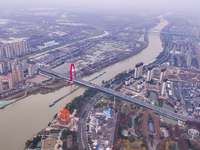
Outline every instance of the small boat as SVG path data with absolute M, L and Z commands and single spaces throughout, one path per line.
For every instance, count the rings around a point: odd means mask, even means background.
M 49 107 L 51 107 L 55 104 L 50 104 Z

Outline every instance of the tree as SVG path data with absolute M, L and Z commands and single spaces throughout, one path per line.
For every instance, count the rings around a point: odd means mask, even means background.
M 176 123 L 175 128 L 175 132 L 177 137 L 179 137 L 181 134 L 181 132 L 178 125 Z
M 27 140 L 26 143 L 25 143 L 28 148 L 32 142 L 31 140 Z
M 200 150 L 200 145 L 198 145 L 193 149 L 196 150 Z
M 179 136 L 179 144 L 181 148 L 181 150 L 189 150 L 187 142 L 184 136 Z
M 63 143 L 62 148 L 65 149 L 67 148 L 67 143 L 65 138 L 63 141 Z
M 127 139 L 131 142 L 134 142 L 135 141 L 135 137 L 132 135 Z
M 174 134 L 171 124 L 170 123 L 169 128 L 170 137 L 172 137 Z
M 66 139 L 69 134 L 70 136 L 71 132 L 68 128 L 67 130 L 63 130 L 62 135 L 62 139 Z

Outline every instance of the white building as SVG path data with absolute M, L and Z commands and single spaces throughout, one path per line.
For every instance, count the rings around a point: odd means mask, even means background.
M 33 76 L 35 71 L 34 70 L 33 65 L 29 65 L 28 68 L 28 74 L 30 78 Z

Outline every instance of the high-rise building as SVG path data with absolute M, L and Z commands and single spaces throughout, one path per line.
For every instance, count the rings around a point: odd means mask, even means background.
M 153 76 L 153 71 L 154 65 L 149 65 L 148 68 L 147 78 L 146 81 L 148 82 L 152 80 Z
M 0 57 L 6 56 L 5 55 L 5 49 L 3 45 L 0 45 Z
M 188 68 L 189 66 L 190 68 L 192 59 L 191 52 L 189 49 L 186 53 L 186 64 Z
M 5 48 L 5 54 L 7 58 L 11 58 L 14 57 L 14 49 L 12 45 L 6 45 Z
M 164 75 L 165 75 L 166 68 L 161 68 L 160 79 L 159 78 L 159 83 L 161 83 Z
M 24 54 L 28 53 L 28 47 L 26 42 L 22 42 L 22 54 Z
M 181 55 L 183 58 L 184 54 L 184 48 L 185 47 L 181 46 Z
M 11 66 L 11 68 L 12 72 L 16 71 L 16 63 L 12 63 Z
M 135 69 L 134 78 L 136 78 L 136 79 L 140 77 L 141 75 L 142 77 L 143 69 L 143 62 L 141 62 L 135 65 Z
M 8 77 L 8 84 L 10 89 L 13 89 L 14 84 L 12 74 L 9 74 Z
M 22 54 L 19 48 L 19 43 L 13 43 L 14 53 L 15 51 L 15 56 L 18 56 Z
M 164 96 L 165 95 L 166 85 L 167 80 L 168 80 L 166 76 L 164 76 L 163 79 L 161 91 L 161 96 Z
M 196 59 L 198 63 L 199 68 L 200 66 L 200 43 L 193 43 L 194 50 L 196 54 Z
M 17 65 L 19 65 L 19 58 L 15 58 L 14 60 Z
M 24 74 L 22 69 L 17 69 L 18 77 L 19 81 L 22 81 L 24 78 Z
M 175 56 L 176 46 L 175 44 L 173 48 L 172 54 L 173 58 Z
M 15 83 L 20 81 L 19 78 L 18 72 L 16 71 L 12 72 L 13 83 L 14 82 Z
M 27 68 L 27 60 L 26 59 L 22 61 L 22 69 L 25 71 Z
M 32 77 L 34 74 L 34 69 L 32 65 L 29 65 L 28 68 L 28 73 L 29 77 Z
M 3 87 L 3 83 L 1 79 L 0 80 L 0 93 L 4 91 Z
M 4 74 L 3 73 L 5 72 L 5 66 L 4 62 L 0 62 L 0 73 Z
M 11 66 L 12 63 L 11 62 L 7 62 L 8 71 L 12 71 Z
M 2 56 L 6 56 L 7 58 L 11 58 L 25 54 L 28 52 L 27 45 L 27 43 L 25 42 L 18 42 L 20 43 L 5 44 L 0 45 L 0 57 Z

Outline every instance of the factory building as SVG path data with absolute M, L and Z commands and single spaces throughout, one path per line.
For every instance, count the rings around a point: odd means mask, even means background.
M 146 81 L 148 82 L 152 80 L 153 76 L 153 71 L 154 65 L 149 65 L 148 68 L 147 78 Z
M 165 74 L 166 70 L 166 68 L 161 68 L 160 79 L 159 78 L 159 83 L 162 83 L 162 79 Z
M 134 78 L 136 79 L 140 77 L 141 75 L 142 77 L 143 69 L 143 62 L 141 62 L 135 65 L 135 69 Z
M 161 96 L 164 96 L 165 94 L 166 88 L 166 84 L 167 80 L 168 80 L 166 76 L 164 76 L 163 79 L 161 90 Z

